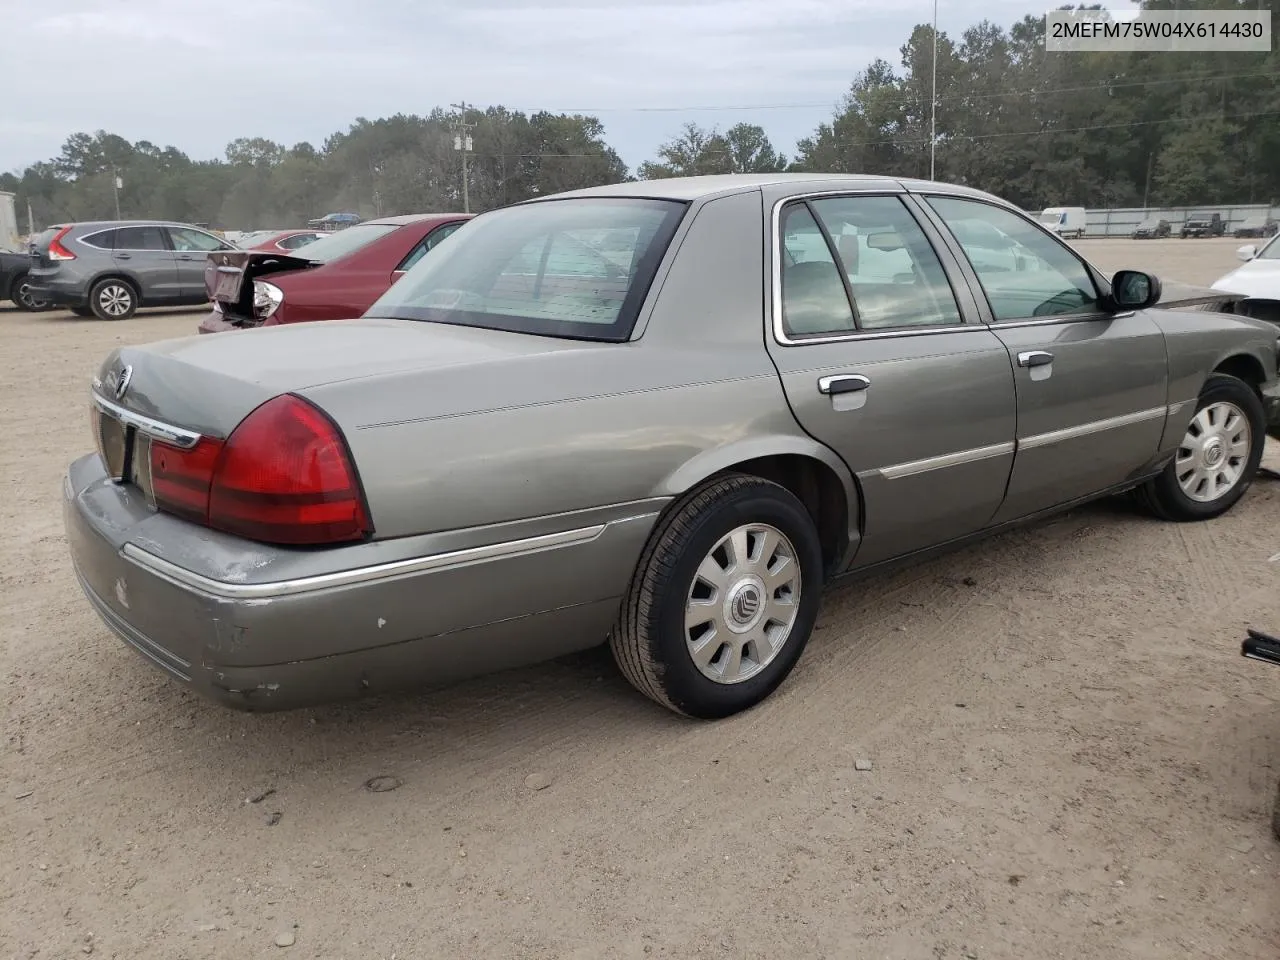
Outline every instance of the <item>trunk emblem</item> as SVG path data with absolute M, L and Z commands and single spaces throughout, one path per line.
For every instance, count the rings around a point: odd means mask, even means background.
M 131 365 L 126 365 L 121 372 L 118 380 L 114 388 L 114 399 L 121 400 L 124 396 L 130 384 L 133 370 Z

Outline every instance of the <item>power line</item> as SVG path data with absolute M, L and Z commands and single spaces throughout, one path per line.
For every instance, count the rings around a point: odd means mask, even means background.
M 1136 88 L 1201 81 L 1208 82 L 1241 79 L 1268 78 L 1280 78 L 1280 72 L 1269 71 L 1232 74 L 1189 74 L 1150 80 L 1118 80 L 1083 86 L 1040 89 L 1034 88 L 978 94 L 968 93 L 939 96 L 937 101 L 985 99 L 1008 97 L 1040 96 L 1101 90 Z M 809 109 L 835 106 L 841 99 L 829 99 L 821 101 L 804 101 L 725 105 L 709 105 L 609 107 L 539 108 L 508 108 L 520 109 L 524 112 L 542 112 L 554 114 L 713 112 L 741 112 L 767 110 Z M 911 95 L 882 101 L 887 104 L 919 102 L 927 98 L 923 95 Z
M 986 134 L 959 134 L 945 137 L 942 142 L 973 141 L 1002 138 L 1049 136 L 1064 133 L 1072 133 L 1111 129 L 1120 129 L 1171 123 L 1201 123 L 1219 120 L 1238 119 L 1273 116 L 1280 116 L 1280 111 L 1260 111 L 1240 114 L 1220 114 L 1183 118 L 1166 118 L 1154 120 L 1094 125 L 1069 128 L 1051 128 L 1034 131 L 1021 131 Z M 828 145 L 840 147 L 868 146 L 890 144 L 928 144 L 929 138 L 907 139 L 897 137 L 877 140 L 859 141 L 833 141 Z

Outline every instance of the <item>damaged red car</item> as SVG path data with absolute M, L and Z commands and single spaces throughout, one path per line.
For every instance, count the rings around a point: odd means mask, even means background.
M 205 284 L 213 309 L 199 326 L 199 333 L 213 333 L 268 325 L 359 318 L 405 271 L 471 218 L 465 214 L 420 214 L 382 218 L 357 224 L 319 239 L 287 254 L 260 250 L 219 251 L 210 255 L 205 270 Z

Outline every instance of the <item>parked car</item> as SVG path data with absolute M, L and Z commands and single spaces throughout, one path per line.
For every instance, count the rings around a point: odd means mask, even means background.
M 198 327 L 199 333 L 215 333 L 250 327 L 353 318 L 359 316 L 421 257 L 464 224 L 470 217 L 464 214 L 425 214 L 391 217 L 360 223 L 336 232 L 325 233 L 319 239 L 284 255 L 257 249 L 212 257 L 206 263 L 206 290 L 214 308 Z
M 1237 256 L 1244 263 L 1220 278 L 1212 284 L 1214 289 L 1238 295 L 1244 298 L 1232 306 L 1233 311 L 1268 321 L 1280 326 L 1280 236 L 1274 236 L 1262 245 L 1246 244 L 1237 249 Z
M 1273 236 L 1280 232 L 1280 224 L 1274 219 L 1262 216 L 1248 217 L 1233 232 L 1233 236 L 1237 238 L 1265 238 Z
M 313 242 L 331 235 L 331 232 L 310 229 L 296 230 L 267 231 L 260 235 L 256 235 L 248 242 L 243 242 L 238 245 L 242 249 L 246 249 L 284 253 L 289 253 Z
M 1130 236 L 1134 239 L 1149 239 L 1166 238 L 1171 235 L 1171 225 L 1168 220 L 1159 218 L 1148 218 L 1140 223 Z
M 28 278 L 32 295 L 83 316 L 93 315 L 102 320 L 122 320 L 131 317 L 140 306 L 196 305 L 207 302 L 203 272 L 209 253 L 236 251 L 232 244 L 196 226 L 164 221 L 104 221 L 55 225 L 32 238 Z
M 575 191 L 485 213 L 417 263 L 358 319 L 119 347 L 106 358 L 92 387 L 98 452 L 74 461 L 65 480 L 67 541 L 85 594 L 107 624 L 151 662 L 200 692 L 242 709 L 276 709 L 514 667 L 609 641 L 622 672 L 643 694 L 684 715 L 715 719 L 753 706 L 782 683 L 806 647 L 826 581 L 960 544 L 1110 493 L 1129 491 L 1167 521 L 1204 521 L 1227 512 L 1250 487 L 1279 398 L 1276 328 L 1252 319 L 1175 307 L 1154 275 L 1126 269 L 1109 278 L 1013 206 L 972 188 L 884 177 L 777 174 L 644 181 Z M 989 269 L 969 260 L 952 225 L 984 222 L 1036 254 L 1028 270 Z M 885 277 L 891 253 L 910 267 Z
M 30 255 L 0 249 L 0 300 L 11 300 L 20 310 L 31 311 L 41 310 L 48 306 L 46 302 L 33 294 L 27 277 L 30 264 Z
M 1195 214 L 1187 219 L 1180 230 L 1180 237 L 1184 239 L 1191 237 L 1224 237 L 1226 225 L 1220 214 L 1215 212 Z
M 1039 215 L 1040 222 L 1063 237 L 1069 237 L 1078 239 L 1084 237 L 1087 229 L 1087 217 L 1085 207 L 1051 207 L 1046 209 Z

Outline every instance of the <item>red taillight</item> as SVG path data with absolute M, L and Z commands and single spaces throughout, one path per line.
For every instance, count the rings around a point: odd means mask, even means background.
M 75 255 L 64 246 L 61 241 L 72 228 L 68 226 L 58 231 L 51 239 L 47 253 L 48 259 L 55 261 L 66 261 L 76 259 Z
M 353 464 L 339 430 L 325 414 L 300 397 L 284 395 L 262 404 L 243 421 L 225 442 L 204 439 L 191 451 L 182 451 L 154 441 L 151 455 L 152 479 L 157 505 L 166 510 L 229 533 L 262 542 L 295 545 L 329 544 L 361 539 L 371 531 Z
M 157 441 L 152 442 L 150 456 L 151 481 L 157 504 L 168 512 L 207 526 L 210 489 L 214 472 L 224 442 L 203 437 L 193 449 L 182 450 Z

